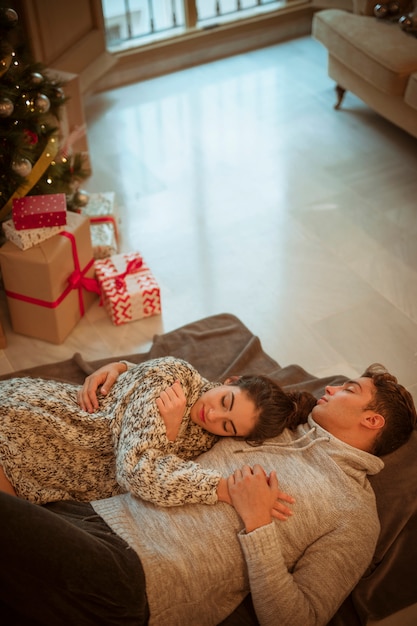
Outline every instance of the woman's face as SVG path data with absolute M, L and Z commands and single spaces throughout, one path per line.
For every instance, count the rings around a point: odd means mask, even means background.
M 209 432 L 219 436 L 228 436 L 247 437 L 252 431 L 256 423 L 258 415 L 254 402 L 250 399 L 246 391 L 234 385 L 226 384 L 204 392 L 191 409 L 190 415 L 193 422 Z

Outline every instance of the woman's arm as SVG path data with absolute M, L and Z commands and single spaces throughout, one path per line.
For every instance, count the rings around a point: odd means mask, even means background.
M 175 455 L 163 454 L 159 451 L 149 449 L 141 454 L 136 464 L 130 464 L 130 459 L 125 457 L 122 463 L 117 463 L 117 480 L 122 487 L 136 496 L 164 507 L 179 506 L 185 504 L 214 504 L 218 501 L 217 494 L 217 489 L 221 476 L 214 470 L 204 469 L 193 461 L 184 461 Z
M 188 409 L 192 406 L 209 383 L 190 364 L 172 357 L 153 360 L 139 371 L 135 382 L 135 367 L 129 374 L 129 392 L 125 403 L 117 410 L 122 419 L 114 421 L 114 430 L 117 480 L 122 487 L 137 496 L 163 506 L 175 506 L 187 503 L 198 503 L 214 504 L 218 501 L 216 491 L 221 475 L 218 471 L 204 469 L 192 460 L 200 453 L 209 449 L 215 442 L 215 437 L 188 421 L 174 442 L 168 440 L 165 426 L 156 402 L 160 395 L 178 380 L 185 395 Z
M 174 442 L 177 437 L 186 409 L 187 400 L 179 380 L 176 380 L 175 383 L 162 390 L 158 398 L 156 398 L 156 404 L 165 425 L 167 439 Z
M 16 496 L 16 492 L 13 486 L 7 478 L 1 465 L 0 466 L 0 491 Z
M 101 395 L 106 395 L 118 378 L 121 373 L 125 372 L 128 368 L 127 362 L 112 362 L 100 368 L 88 376 L 87 376 L 81 389 L 77 393 L 77 400 L 82 410 L 92 413 L 99 408 L 99 404 L 97 396 L 99 386 Z
M 122 487 L 136 496 L 162 506 L 175 506 L 194 503 L 215 504 L 217 500 L 217 489 L 221 476 L 217 471 L 203 468 L 196 462 L 182 458 L 176 453 L 177 442 L 170 443 L 167 438 L 164 425 L 159 415 L 155 399 L 133 410 L 131 406 L 127 407 L 123 417 L 123 423 L 116 450 L 116 460 L 117 480 Z M 144 420 L 141 425 L 137 426 L 137 418 L 138 408 Z

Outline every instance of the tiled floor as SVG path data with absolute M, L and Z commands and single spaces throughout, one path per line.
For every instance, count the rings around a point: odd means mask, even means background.
M 121 219 L 122 251 L 141 250 L 162 287 L 163 315 L 118 327 L 112 326 L 103 309 L 94 305 L 63 345 L 55 346 L 12 333 L 3 298 L 1 316 L 9 344 L 0 355 L 0 373 L 67 358 L 79 350 L 89 359 L 145 350 L 154 335 L 220 311 L 234 313 L 260 338 L 264 347 L 282 366 L 297 362 L 316 375 L 339 373 L 356 376 L 372 361 L 383 362 L 417 396 L 417 141 L 385 121 L 348 93 L 342 111 L 335 111 L 333 85 L 326 73 L 326 50 L 307 37 L 92 97 L 86 104 L 90 150 L 94 173 L 86 185 L 88 191 L 115 191 Z
M 86 104 L 89 142 L 94 174 L 85 186 L 88 191 L 115 191 L 121 219 L 122 251 L 141 250 L 162 287 L 163 315 L 114 328 L 98 304 L 91 309 L 63 345 L 55 346 L 12 333 L 4 301 L 2 317 L 9 345 L 0 354 L 1 374 L 39 363 L 60 360 L 79 350 L 89 359 L 146 349 L 154 333 L 166 332 L 185 323 L 219 312 L 235 313 L 261 339 L 265 349 L 284 366 L 295 361 L 318 376 L 330 373 L 358 374 L 373 360 L 386 364 L 417 396 L 417 141 L 372 112 L 351 94 L 347 94 L 343 109 L 335 112 L 333 85 L 326 72 L 326 50 L 308 37 L 94 96 Z

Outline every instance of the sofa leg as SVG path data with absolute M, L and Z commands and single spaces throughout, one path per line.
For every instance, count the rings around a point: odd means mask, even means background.
M 335 89 L 336 91 L 337 101 L 335 105 L 334 106 L 335 109 L 339 109 L 342 103 L 346 90 L 342 87 L 340 85 L 336 85 Z

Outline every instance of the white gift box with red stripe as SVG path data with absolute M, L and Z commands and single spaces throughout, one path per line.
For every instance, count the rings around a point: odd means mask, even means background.
M 103 192 L 99 193 L 90 193 L 87 205 L 78 211 L 89 218 L 94 259 L 100 259 L 107 258 L 118 253 L 119 249 L 118 217 L 115 214 L 116 209 L 114 192 Z
M 108 258 L 95 261 L 96 277 L 101 288 L 102 296 L 102 301 L 113 324 L 120 325 L 132 321 L 159 314 L 161 313 L 161 299 L 159 286 L 151 271 L 144 261 L 142 256 L 137 252 L 113 255 Z

